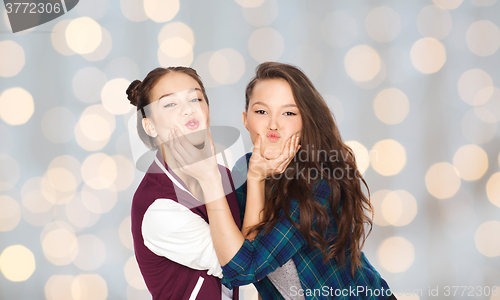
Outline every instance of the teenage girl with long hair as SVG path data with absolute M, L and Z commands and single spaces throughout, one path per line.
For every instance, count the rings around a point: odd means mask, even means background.
M 290 65 L 273 62 L 267 62 L 258 66 L 255 76 L 246 87 L 246 99 L 243 121 L 250 134 L 254 147 L 253 153 L 249 153 L 236 163 L 232 173 L 237 191 L 243 230 L 239 230 L 224 199 L 219 176 L 203 179 L 198 170 L 204 164 L 189 164 L 190 158 L 189 151 L 175 151 L 175 141 L 170 144 L 172 151 L 181 161 L 180 166 L 183 171 L 204 181 L 202 188 L 206 198 L 219 199 L 206 204 L 214 246 L 224 274 L 222 281 L 228 287 L 239 286 L 254 283 L 263 299 L 394 299 L 386 282 L 369 262 L 361 250 L 364 242 L 371 229 L 372 221 L 367 215 L 373 215 L 373 208 L 361 188 L 362 183 L 368 187 L 358 170 L 353 150 L 343 142 L 333 116 L 323 98 L 302 71 Z M 214 160 L 207 159 L 204 165 L 215 169 Z M 292 156 L 292 161 L 288 163 L 286 156 Z M 365 225 L 369 225 L 369 231 L 365 232 Z

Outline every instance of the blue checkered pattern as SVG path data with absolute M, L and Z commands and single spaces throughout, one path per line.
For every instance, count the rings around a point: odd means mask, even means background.
M 291 290 L 291 294 L 303 289 L 305 299 L 386 299 L 388 286 L 386 282 L 369 262 L 362 252 L 361 259 L 362 267 L 356 271 L 355 276 L 351 276 L 350 263 L 340 269 L 333 258 L 324 263 L 321 251 L 307 243 L 299 229 L 284 217 L 284 211 L 280 211 L 280 219 L 268 234 L 259 233 L 253 241 L 245 240 L 243 245 L 231 261 L 222 268 L 224 276 L 221 282 L 228 287 L 246 285 L 252 283 L 256 286 L 263 300 L 285 299 L 266 276 L 280 266 L 284 265 L 290 258 L 294 261 L 301 284 L 297 289 Z M 247 153 L 244 157 L 240 158 L 233 169 L 233 180 L 237 189 L 237 193 L 242 223 L 246 202 L 246 180 L 247 168 L 251 153 Z M 313 187 L 313 198 L 324 205 L 329 209 L 327 200 L 330 195 L 330 190 L 326 180 L 319 180 Z M 299 223 L 300 213 L 298 202 L 292 198 L 290 208 L 290 216 L 293 221 Z M 337 229 L 332 217 L 332 225 L 328 233 L 335 233 Z M 379 294 L 383 291 L 383 295 Z

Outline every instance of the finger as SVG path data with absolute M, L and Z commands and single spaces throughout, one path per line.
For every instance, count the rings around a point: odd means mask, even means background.
M 179 136 L 175 130 L 174 129 L 172 133 L 173 137 L 172 144 L 174 149 L 175 149 L 178 156 L 181 159 L 184 166 L 189 165 L 187 164 L 192 164 L 194 160 L 193 155 L 187 151 L 180 141 Z M 195 147 L 191 145 L 193 148 Z
M 211 137 L 211 132 L 210 134 L 209 128 L 207 128 L 205 134 L 205 149 L 208 142 L 210 146 L 211 156 L 215 156 L 216 154 L 215 147 L 213 141 Z
M 176 147 L 174 145 L 174 137 L 172 133 L 170 133 L 169 136 L 168 146 L 170 150 L 171 153 L 176 161 L 178 166 L 181 167 L 186 165 L 186 163 L 184 159 L 178 151 Z
M 181 133 L 180 129 L 176 126 L 174 126 L 175 137 L 176 137 L 178 142 L 184 149 L 189 155 L 194 156 L 197 154 L 198 149 L 192 145 L 186 137 L 186 136 Z
M 260 158 L 261 144 L 262 141 L 260 135 L 258 135 L 255 141 L 253 150 L 251 160 L 253 156 L 253 158 L 256 159 Z

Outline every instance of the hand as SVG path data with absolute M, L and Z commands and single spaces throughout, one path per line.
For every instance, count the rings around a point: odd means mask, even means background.
M 274 159 L 266 159 L 261 154 L 261 146 L 262 140 L 260 136 L 257 137 L 254 147 L 252 155 L 250 159 L 249 168 L 247 178 L 250 180 L 255 180 L 262 183 L 266 178 L 276 174 L 280 174 L 284 172 L 291 161 L 301 146 L 299 144 L 299 137 L 295 134 L 288 139 L 284 146 L 282 153 Z
M 215 148 L 213 144 L 208 127 L 205 132 L 205 144 L 203 149 L 199 149 L 192 145 L 176 126 L 170 133 L 169 139 L 167 143 L 173 156 L 177 163 L 180 171 L 198 180 L 199 181 L 203 179 L 220 176 L 218 169 L 218 165 L 215 154 Z

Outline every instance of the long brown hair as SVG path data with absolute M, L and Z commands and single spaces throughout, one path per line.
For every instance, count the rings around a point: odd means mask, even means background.
M 300 230 L 308 243 L 318 248 L 322 253 L 324 262 L 334 258 L 337 263 L 351 265 L 352 275 L 361 264 L 360 259 L 362 246 L 372 229 L 372 219 L 365 214 L 365 210 L 373 217 L 373 208 L 369 200 L 369 188 L 357 168 L 355 156 L 351 148 L 343 142 L 332 113 L 324 100 L 312 83 L 301 70 L 291 65 L 274 62 L 266 62 L 259 65 L 256 70 L 256 75 L 247 86 L 245 111 L 247 111 L 254 87 L 260 81 L 271 79 L 285 79 L 290 86 L 302 119 L 301 148 L 280 178 L 274 177 L 266 181 L 266 200 L 264 208 L 263 221 L 250 230 L 269 232 L 280 217 L 278 212 L 283 209 L 287 218 Z M 330 190 L 329 203 L 323 204 L 313 200 L 313 193 L 318 192 L 312 188 L 320 176 L 327 179 Z M 290 202 L 292 198 L 298 200 L 300 211 L 299 225 L 290 219 Z M 368 199 L 362 191 L 361 182 L 365 185 L 368 191 Z M 333 216 L 336 226 L 336 231 L 333 227 L 329 213 Z M 365 224 L 369 224 L 369 232 L 365 232 Z M 312 173 L 307 170 L 318 170 L 320 173 Z M 332 161 L 332 153 L 338 158 Z M 308 159 L 301 159 L 306 154 Z M 308 157 L 312 152 L 313 158 Z M 298 170 L 306 170 L 302 173 Z M 317 156 L 314 149 L 318 152 Z
M 187 67 L 177 66 L 175 67 L 169 67 L 165 68 L 159 67 L 149 72 L 142 82 L 139 80 L 134 80 L 129 86 L 126 91 L 129 100 L 131 104 L 137 107 L 137 112 L 141 111 L 141 114 L 137 113 L 137 128 L 139 136 L 146 146 L 153 150 L 158 147 L 153 138 L 146 133 L 142 125 L 142 119 L 150 115 L 149 109 L 149 105 L 152 101 L 150 94 L 152 89 L 163 76 L 174 72 L 183 73 L 193 78 L 199 85 L 208 106 L 209 102 L 202 80 L 194 69 Z

